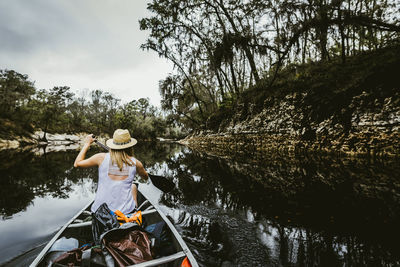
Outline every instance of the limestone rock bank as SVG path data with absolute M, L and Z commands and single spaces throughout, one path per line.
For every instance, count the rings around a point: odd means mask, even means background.
M 46 136 L 46 140 L 43 140 L 44 134 L 44 132 L 40 131 L 36 131 L 32 136 L 32 138 L 37 141 L 36 142 L 45 144 L 53 146 L 66 145 L 74 144 L 79 143 L 79 141 L 83 139 L 84 134 L 80 134 L 80 133 L 75 135 L 67 134 L 54 134 L 46 133 L 45 138 Z
M 313 106 L 308 104 L 309 97 L 306 92 L 302 94 L 296 93 L 289 94 L 281 100 L 265 99 L 264 108 L 261 112 L 255 110 L 251 104 L 247 105 L 243 104 L 238 108 L 233 117 L 223 120 L 216 131 L 205 130 L 195 132 L 180 142 L 197 149 L 223 154 L 240 151 L 246 152 L 281 151 L 289 152 L 304 151 L 319 151 L 341 153 L 348 155 L 400 156 L 400 92 L 388 97 L 377 97 L 365 92 L 352 97 L 347 105 L 338 112 L 324 116 L 315 113 Z
M 30 138 L 24 137 L 15 137 L 11 140 L 6 140 L 0 139 L 0 150 L 9 149 L 17 149 L 21 148 L 36 151 L 40 151 L 44 150 L 40 147 L 45 147 L 45 151 L 48 152 L 59 151 L 74 150 L 78 149 L 83 146 L 83 141 L 88 133 L 64 134 L 54 134 L 46 133 L 46 137 L 44 140 L 44 132 L 40 131 L 36 131 Z M 100 137 L 99 140 L 104 143 L 107 137 Z

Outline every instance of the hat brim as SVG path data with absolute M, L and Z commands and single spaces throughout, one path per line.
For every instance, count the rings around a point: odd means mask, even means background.
M 128 143 L 121 145 L 114 144 L 113 139 L 110 139 L 106 141 L 107 148 L 108 146 L 110 149 L 114 149 L 118 150 L 119 149 L 123 149 L 128 148 L 134 146 L 137 142 L 137 140 L 133 138 L 130 139 L 132 140 Z

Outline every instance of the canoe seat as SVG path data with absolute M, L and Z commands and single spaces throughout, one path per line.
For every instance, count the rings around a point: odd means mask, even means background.
M 73 223 L 67 226 L 69 227 L 66 228 L 74 228 L 90 226 L 92 223 L 92 221 L 86 221 L 88 222 L 83 222 Z M 146 210 L 142 212 L 142 216 L 148 214 L 155 213 L 156 211 L 156 209 L 149 209 L 151 210 Z

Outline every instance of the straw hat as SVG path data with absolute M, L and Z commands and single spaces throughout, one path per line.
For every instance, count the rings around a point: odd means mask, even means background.
M 137 139 L 131 138 L 129 131 L 125 129 L 116 129 L 113 135 L 113 139 L 106 140 L 106 144 L 109 148 L 114 149 L 124 149 L 133 146 L 137 143 Z

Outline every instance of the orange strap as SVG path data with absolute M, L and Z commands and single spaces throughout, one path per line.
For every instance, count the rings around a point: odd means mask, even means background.
M 126 222 L 135 222 L 139 225 L 142 225 L 142 215 L 141 211 L 138 211 L 135 213 L 130 217 L 129 218 L 124 214 L 121 211 L 117 210 L 116 209 L 115 213 L 117 216 L 117 220 Z

